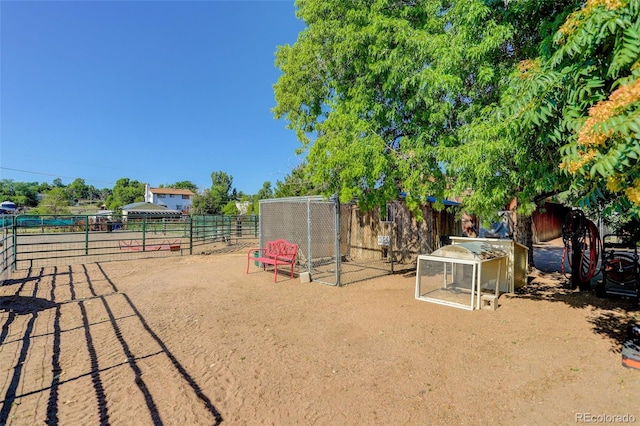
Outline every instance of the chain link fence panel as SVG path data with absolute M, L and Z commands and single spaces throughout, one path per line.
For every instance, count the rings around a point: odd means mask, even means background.
M 342 205 L 334 199 L 324 199 L 320 197 L 294 197 L 288 198 L 260 200 L 260 246 L 264 247 L 267 241 L 282 239 L 298 244 L 298 253 L 295 272 L 309 272 L 313 281 L 336 286 L 344 285 L 393 273 L 392 246 L 388 243 L 390 236 L 386 239 L 371 235 L 367 230 L 367 225 L 357 214 L 353 214 L 351 205 Z M 388 232 L 392 233 L 391 223 Z

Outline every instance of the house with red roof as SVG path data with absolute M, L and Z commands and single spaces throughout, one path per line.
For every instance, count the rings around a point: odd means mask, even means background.
M 145 187 L 145 202 L 160 205 L 172 210 L 176 210 L 186 214 L 190 212 L 193 199 L 195 194 L 191 191 L 186 189 L 164 188 L 152 188 L 147 184 Z

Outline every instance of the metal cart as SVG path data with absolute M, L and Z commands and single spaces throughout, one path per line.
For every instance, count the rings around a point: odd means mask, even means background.
M 602 269 L 602 281 L 599 281 L 596 286 L 596 295 L 599 297 L 606 297 L 612 295 L 630 297 L 636 299 L 636 302 L 640 297 L 640 267 L 638 251 L 638 241 L 629 234 L 617 233 L 603 236 L 601 271 Z

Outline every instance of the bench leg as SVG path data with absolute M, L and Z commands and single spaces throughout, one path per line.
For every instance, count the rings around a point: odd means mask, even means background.
M 278 270 L 278 265 L 280 264 L 287 265 L 283 263 L 277 263 L 277 262 L 273 264 L 269 263 L 273 266 L 274 270 L 274 282 L 277 282 Z M 249 273 L 250 263 L 252 260 L 255 260 L 255 258 L 248 257 L 247 262 L 246 273 L 248 274 Z M 294 277 L 294 270 L 293 265 L 290 265 L 291 268 L 290 273 L 292 280 Z M 266 271 L 266 262 L 261 262 L 263 267 L 263 270 Z

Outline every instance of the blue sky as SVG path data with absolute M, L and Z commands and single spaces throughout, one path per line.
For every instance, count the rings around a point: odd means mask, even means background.
M 234 188 L 248 194 L 254 194 L 269 180 L 273 186 L 303 160 L 294 153 L 300 145 L 293 131 L 286 129 L 286 122 L 274 120 L 271 109 L 275 104 L 273 85 L 281 74 L 274 64 L 276 46 L 294 43 L 305 24 L 296 18 L 293 1 L 0 1 L 0 178 L 31 182 L 50 182 L 58 176 L 67 185 L 78 177 L 97 188 L 111 188 L 119 178 L 128 178 L 156 186 L 187 180 L 203 189 L 211 186 L 211 172 L 223 171 L 232 176 Z

